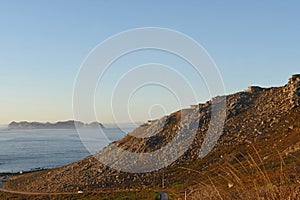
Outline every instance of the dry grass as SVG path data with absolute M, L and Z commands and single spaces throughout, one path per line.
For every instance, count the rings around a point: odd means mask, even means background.
M 300 199 L 300 178 L 296 169 L 292 169 L 286 165 L 283 155 L 278 150 L 276 153 L 278 158 L 275 163 L 271 156 L 267 159 L 262 158 L 256 148 L 252 146 L 254 154 L 243 155 L 238 160 L 237 156 L 233 159 L 237 162 L 234 164 L 228 162 L 224 165 L 219 165 L 218 168 L 211 171 L 211 175 L 207 175 L 210 183 L 206 181 L 199 181 L 199 183 L 189 188 L 189 199 L 201 200 L 212 199 L 243 199 L 252 200 L 256 199 L 275 200 L 296 200 Z M 270 163 L 276 164 L 280 163 L 278 169 L 271 170 L 272 167 Z M 294 156 L 296 163 L 298 158 Z M 199 172 L 200 177 L 204 173 Z M 292 156 L 285 159 L 290 159 Z

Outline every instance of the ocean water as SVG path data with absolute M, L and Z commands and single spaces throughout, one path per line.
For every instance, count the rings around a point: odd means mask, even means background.
M 101 135 L 97 129 L 90 129 L 84 130 L 84 134 L 81 134 L 82 141 L 76 130 L 69 129 L 63 130 L 59 129 L 39 130 L 38 129 L 32 130 L 6 130 L 4 129 L 0 130 L 0 173 L 7 172 L 13 172 L 26 171 L 38 168 L 51 168 L 66 165 L 84 158 L 92 153 L 91 149 L 95 150 L 100 150 L 111 142 L 119 139 L 125 136 L 126 132 L 130 132 L 130 129 L 122 130 L 114 128 L 105 129 L 105 136 Z M 90 153 L 85 146 L 85 145 L 89 147 Z

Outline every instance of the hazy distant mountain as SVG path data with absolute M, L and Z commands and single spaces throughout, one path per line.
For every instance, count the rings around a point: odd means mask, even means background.
M 11 122 L 8 126 L 9 129 L 75 129 L 76 127 L 79 128 L 96 128 L 100 127 L 104 128 L 104 127 L 101 123 L 97 122 L 94 122 L 87 124 L 84 123 L 79 121 L 70 120 L 68 121 L 64 121 L 53 123 L 45 122 L 47 123 L 35 122 L 29 122 L 25 121 L 19 122 Z

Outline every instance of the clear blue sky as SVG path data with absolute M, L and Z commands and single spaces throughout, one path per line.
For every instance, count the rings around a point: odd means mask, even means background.
M 98 1 L 71 0 L 33 1 L 0 0 L 0 107 L 0 123 L 5 124 L 13 120 L 46 121 L 64 120 L 73 118 L 72 109 L 72 94 L 73 84 L 81 63 L 91 50 L 99 43 L 110 36 L 129 29 L 141 27 L 161 27 L 173 29 L 189 35 L 202 45 L 209 53 L 219 68 L 225 84 L 226 93 L 230 93 L 245 89 L 249 85 L 273 86 L 285 84 L 292 73 L 300 73 L 300 1 L 211 1 L 178 1 L 174 0 L 158 1 L 143 1 L 139 0 L 117 1 L 112 0 Z M 134 120 L 145 120 L 148 116 L 133 112 Z M 103 115 L 101 120 L 107 123 L 111 122 L 111 117 Z M 141 93 L 137 95 L 141 105 L 146 102 Z M 179 109 L 178 105 L 174 104 L 167 109 Z M 207 100 L 208 96 L 202 95 L 199 101 Z M 105 108 L 100 106 L 98 112 L 105 113 Z

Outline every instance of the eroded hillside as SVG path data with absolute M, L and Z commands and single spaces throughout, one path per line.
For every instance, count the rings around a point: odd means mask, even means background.
M 184 135 L 188 129 L 192 135 L 195 130 L 195 137 L 183 155 L 166 168 L 152 172 L 135 174 L 116 170 L 102 164 L 92 156 L 63 167 L 19 176 L 11 179 L 7 187 L 18 190 L 51 192 L 64 191 L 91 190 L 107 190 L 111 189 L 120 190 L 135 188 L 161 188 L 163 178 L 164 186 L 176 195 L 188 188 L 196 190 L 212 183 L 224 194 L 231 191 L 227 188 L 249 187 L 249 191 L 255 187 L 252 180 L 256 177 L 266 176 L 267 182 L 257 181 L 256 187 L 262 187 L 269 184 L 280 185 L 284 168 L 290 185 L 297 186 L 300 182 L 299 176 L 300 172 L 300 75 L 294 75 L 285 86 L 271 88 L 249 87 L 247 91 L 226 96 L 226 119 L 222 134 L 213 150 L 205 158 L 199 158 L 200 149 L 211 121 L 211 105 L 220 101 L 225 97 L 217 97 L 212 100 L 189 109 L 178 111 L 153 122 L 149 124 L 144 124 L 122 139 L 113 143 L 96 155 L 105 157 L 116 146 L 130 152 L 141 153 L 152 152 L 166 146 L 176 137 L 181 137 L 183 141 L 189 139 L 189 135 Z M 168 155 L 163 155 L 156 158 L 157 164 L 164 162 Z M 170 147 L 170 153 L 184 146 Z M 115 162 L 126 162 L 126 160 L 118 159 Z M 127 163 L 124 165 L 133 165 L 136 163 Z M 224 112 L 220 110 L 220 116 Z M 256 169 L 251 167 L 257 165 Z

